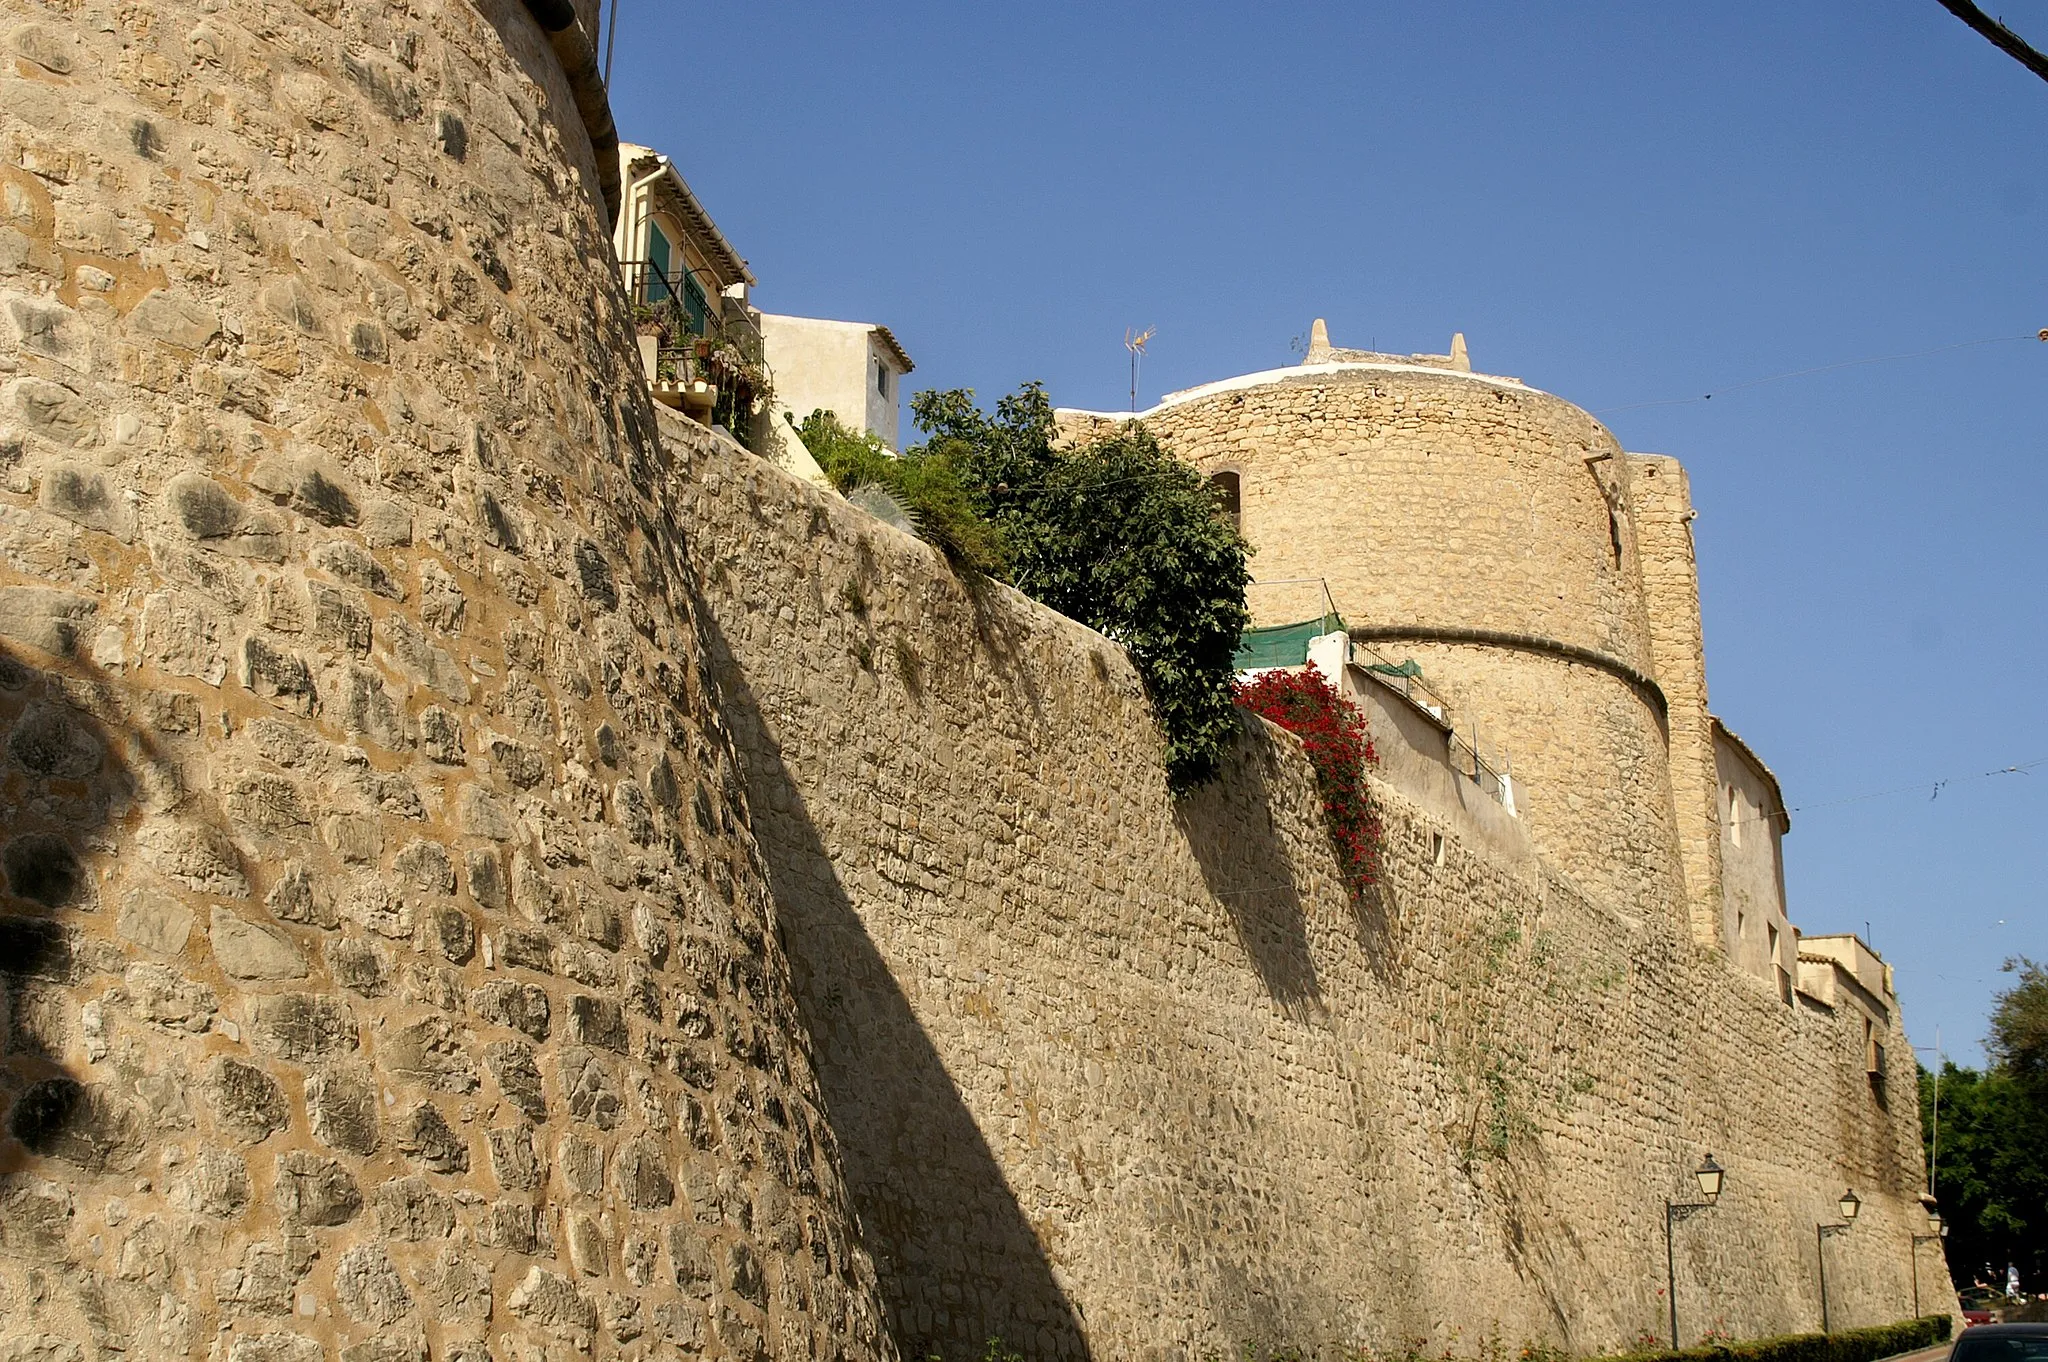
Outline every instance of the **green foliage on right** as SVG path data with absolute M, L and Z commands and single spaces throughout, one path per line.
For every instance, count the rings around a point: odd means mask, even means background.
M 922 391 L 911 402 L 914 420 L 932 438 L 915 453 L 957 469 L 975 510 L 994 527 L 1006 548 L 1008 580 L 1028 595 L 1123 644 L 1147 687 L 1166 740 L 1169 782 L 1177 792 L 1212 779 L 1237 726 L 1232 692 L 1235 650 L 1249 618 L 1245 604 L 1249 549 L 1235 528 L 1218 513 L 1215 495 L 1202 473 L 1166 451 L 1143 426 L 1132 422 L 1112 437 L 1073 449 L 1056 449 L 1052 406 L 1041 386 L 1032 383 L 999 401 L 992 417 L 976 406 L 971 390 Z
M 1983 1073 L 1944 1063 L 1939 1086 L 1938 1148 L 1933 1072 L 1920 1068 L 1920 1098 L 1923 1141 L 1935 1159 L 1934 1190 L 1951 1233 L 1943 1245 L 1958 1288 L 1981 1285 L 2003 1291 L 2008 1264 L 2018 1268 L 2025 1289 L 2038 1291 L 2048 1279 L 2048 968 L 2021 956 L 2006 963 L 2018 981 L 1996 997 L 1986 1047 L 1993 1064 Z
M 1898 1323 L 1824 1334 L 1816 1333 L 1785 1336 L 1680 1349 L 1626 1354 L 1614 1362 L 1867 1362 L 1929 1347 L 1948 1339 L 1952 1328 L 1951 1316 L 1935 1315 Z
M 2024 1083 L 2048 1083 L 2048 968 L 2024 956 L 2007 960 L 2005 970 L 2019 976 L 2015 986 L 2001 994 L 1991 1016 L 1991 1031 L 1985 1047 L 1996 1065 L 2012 1077 Z

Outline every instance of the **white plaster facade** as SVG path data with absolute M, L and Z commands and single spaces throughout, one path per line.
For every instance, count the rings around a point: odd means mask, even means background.
M 1798 975 L 1799 933 L 1787 916 L 1781 837 L 1789 830 L 1790 820 L 1776 777 L 1740 738 L 1715 718 L 1712 725 L 1721 831 L 1722 906 L 1725 947 L 1730 961 L 1772 983 L 1785 1003 L 1790 1003 Z
M 799 424 L 815 410 L 831 411 L 849 429 L 873 431 L 891 450 L 900 450 L 901 379 L 914 369 L 913 362 L 887 327 L 869 323 L 839 321 L 762 313 L 760 319 L 767 363 L 775 376 L 777 411 L 786 412 Z

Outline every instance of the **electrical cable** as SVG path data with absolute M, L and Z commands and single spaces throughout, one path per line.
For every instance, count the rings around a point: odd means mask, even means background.
M 1875 791 L 1799 806 L 1792 806 L 1776 811 L 1766 811 L 1753 816 L 1727 821 L 1744 823 L 1763 821 L 1794 813 L 1804 813 L 1901 794 L 1931 791 L 1930 802 L 1937 799 L 1942 789 L 1954 784 L 2013 774 L 2028 774 L 2035 768 L 2048 764 L 2048 756 L 1969 775 L 1953 776 Z

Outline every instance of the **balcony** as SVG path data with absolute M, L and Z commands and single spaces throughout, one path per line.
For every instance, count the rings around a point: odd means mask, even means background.
M 744 301 L 711 295 L 691 272 L 668 273 L 649 260 L 623 263 L 622 272 L 632 300 L 633 316 L 644 372 L 653 399 L 703 424 L 720 427 L 751 448 L 755 411 L 773 392 L 759 327 Z

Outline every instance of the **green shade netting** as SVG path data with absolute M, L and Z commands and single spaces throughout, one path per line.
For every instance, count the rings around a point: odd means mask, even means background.
M 1234 662 L 1235 669 L 1241 671 L 1272 667 L 1297 666 L 1306 663 L 1309 641 L 1315 637 L 1343 630 L 1342 620 L 1332 614 L 1296 623 L 1245 630 L 1240 640 Z

